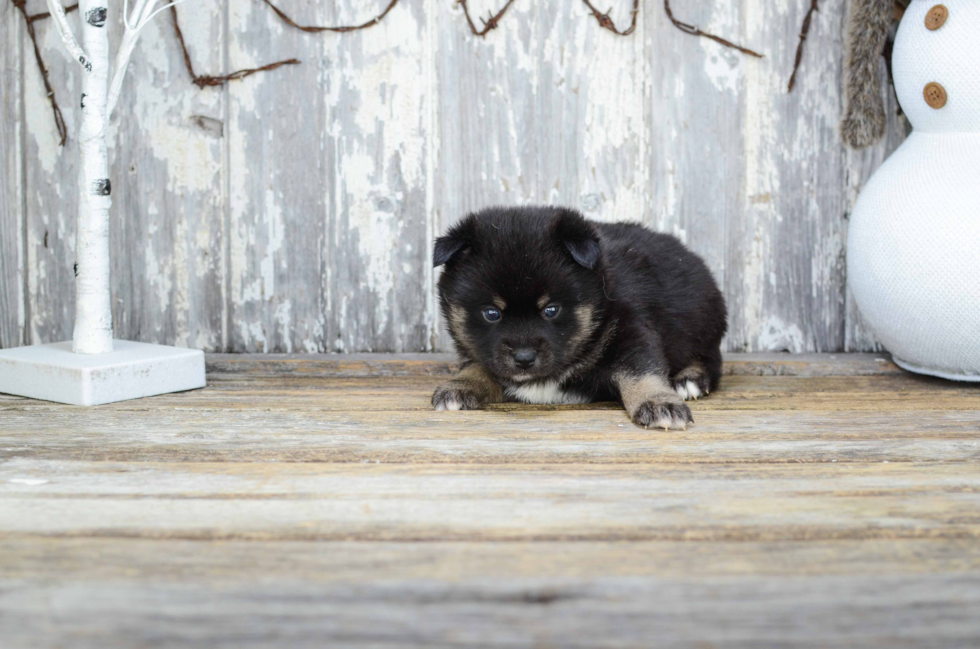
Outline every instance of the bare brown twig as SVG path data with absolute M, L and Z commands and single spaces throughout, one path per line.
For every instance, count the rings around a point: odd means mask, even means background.
M 281 19 L 289 25 L 305 32 L 313 33 L 328 32 L 336 32 L 341 33 L 365 29 L 373 26 L 381 22 L 394 7 L 398 4 L 399 0 L 391 0 L 385 9 L 378 15 L 366 22 L 362 24 L 354 26 L 309 26 L 299 25 L 269 0 L 263 0 Z
M 194 84 L 201 88 L 209 86 L 220 86 L 230 80 L 242 79 L 258 72 L 273 70 L 284 65 L 292 65 L 301 63 L 298 59 L 293 58 L 272 63 L 256 68 L 239 70 L 225 75 L 216 76 L 196 74 L 179 24 L 176 6 L 170 6 L 175 34 L 179 43 L 187 70 L 191 77 Z
M 496 28 L 499 21 L 514 2 L 514 0 L 508 0 L 504 6 L 495 14 L 490 13 L 487 19 L 481 19 L 484 25 L 482 29 L 478 29 L 472 19 L 469 10 L 467 0 L 457 0 L 459 5 L 463 8 L 464 14 L 470 30 L 475 35 L 481 37 L 485 37 L 487 33 Z
M 664 7 L 668 17 L 675 27 L 686 33 L 693 35 L 710 39 L 715 41 L 727 47 L 735 49 L 747 55 L 759 58 L 764 58 L 763 55 L 734 43 L 715 35 L 701 30 L 697 27 L 677 20 L 673 15 L 670 5 L 670 0 L 664 0 Z
M 43 60 L 38 44 L 33 22 L 37 20 L 47 18 L 50 13 L 27 14 L 25 0 L 12 0 L 13 4 L 21 13 L 25 21 L 28 35 L 31 40 L 37 64 L 41 73 L 44 86 L 52 108 L 54 119 L 60 138 L 60 146 L 64 146 L 67 141 L 67 128 L 52 85 L 51 85 L 47 68 Z M 78 4 L 65 7 L 66 13 L 77 10 Z
M 805 16 L 802 25 L 792 73 L 788 85 L 787 92 L 791 92 L 795 85 L 796 76 L 801 63 L 804 48 L 804 44 L 810 28 L 812 16 L 818 9 L 818 4 L 819 0 L 812 0 L 811 5 Z
M 622 31 L 618 30 L 609 15 L 608 11 L 604 14 L 598 11 L 594 5 L 588 0 L 583 0 L 584 3 L 590 10 L 600 26 L 620 36 L 626 36 L 631 34 L 635 30 L 639 8 L 639 0 L 634 0 L 633 7 L 631 11 L 631 19 L 630 26 Z

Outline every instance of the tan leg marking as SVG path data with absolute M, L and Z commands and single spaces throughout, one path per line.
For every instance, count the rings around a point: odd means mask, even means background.
M 437 410 L 454 410 L 477 409 L 489 403 L 501 402 L 503 398 L 503 390 L 482 366 L 474 363 L 462 368 L 454 378 L 437 388 L 433 394 L 432 401 L 433 407 Z
M 624 406 L 634 423 L 648 428 L 652 426 L 658 428 L 684 430 L 688 422 L 692 420 L 689 408 L 663 377 L 652 374 L 638 376 L 622 372 L 614 375 L 613 380 L 618 388 Z

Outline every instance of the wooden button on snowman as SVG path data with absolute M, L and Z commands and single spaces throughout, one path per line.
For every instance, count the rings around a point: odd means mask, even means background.
M 894 45 L 892 65 L 896 95 L 914 131 L 882 165 L 862 191 L 851 215 L 848 236 L 848 282 L 862 315 L 899 365 L 912 371 L 954 379 L 980 381 L 980 48 L 976 44 L 980 29 L 980 0 L 948 0 L 942 5 L 930 0 L 912 0 L 901 22 Z
M 939 4 L 934 6 L 926 13 L 925 24 L 928 29 L 933 31 L 938 29 L 943 26 L 948 16 L 948 9 L 943 5 Z

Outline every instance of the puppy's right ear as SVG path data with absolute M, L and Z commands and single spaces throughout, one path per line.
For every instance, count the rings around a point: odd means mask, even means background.
M 433 256 L 433 266 L 437 267 L 447 263 L 462 251 L 471 246 L 472 216 L 470 216 L 451 227 L 445 235 L 436 239 Z

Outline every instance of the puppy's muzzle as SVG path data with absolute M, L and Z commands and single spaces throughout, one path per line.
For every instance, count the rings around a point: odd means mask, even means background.
M 531 368 L 535 363 L 536 357 L 536 353 L 534 350 L 526 348 L 522 348 L 515 351 L 513 355 L 515 365 L 519 368 L 525 370 Z

